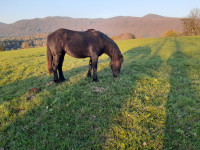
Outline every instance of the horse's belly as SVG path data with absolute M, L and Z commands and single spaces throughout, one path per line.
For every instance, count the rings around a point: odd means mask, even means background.
M 89 57 L 88 53 L 83 51 L 74 51 L 76 52 L 69 50 L 67 50 L 66 53 L 71 56 L 75 58 L 84 58 Z

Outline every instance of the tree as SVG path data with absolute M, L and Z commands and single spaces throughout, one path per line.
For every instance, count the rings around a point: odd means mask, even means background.
M 3 43 L 4 42 L 0 41 L 0 51 L 4 51 L 5 49 L 3 45 Z
M 168 31 L 163 33 L 162 36 L 163 37 L 175 37 L 179 34 L 173 30 L 168 30 Z
M 134 35 L 130 33 L 122 33 L 124 34 L 120 34 L 120 39 L 122 40 L 135 39 L 135 35 Z
M 138 36 L 137 39 L 143 39 L 143 37 L 142 36 Z
M 0 46 L 0 51 L 4 51 L 5 50 L 3 46 Z
M 111 39 L 116 40 L 122 40 L 135 39 L 136 38 L 134 34 L 128 33 L 122 33 L 124 34 L 120 34 L 119 36 L 112 36 Z
M 118 36 L 112 36 L 111 39 L 114 40 L 120 40 L 120 37 Z
M 183 28 L 183 34 L 187 36 L 200 35 L 200 9 L 196 8 L 195 8 L 191 10 L 190 13 L 187 18 L 183 18 L 182 20 Z
M 25 42 L 23 43 L 22 44 L 22 49 L 29 48 L 30 47 L 29 43 Z

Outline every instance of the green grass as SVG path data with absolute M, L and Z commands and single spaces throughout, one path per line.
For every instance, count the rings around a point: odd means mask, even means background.
M 109 65 L 110 59 L 105 55 L 101 56 L 98 65 L 98 75 L 100 82 L 94 83 L 91 78 L 86 77 L 89 59 L 75 59 L 69 56 L 65 56 L 65 60 L 63 68 L 64 74 L 69 80 L 60 84 L 51 84 L 52 76 L 47 75 L 46 58 L 46 52 L 45 48 L 36 48 L 23 50 L 0 52 L 0 59 L 0 149 L 71 149 L 167 149 L 186 149 L 195 150 L 200 149 L 200 42 L 200 37 L 178 37 L 174 38 L 140 39 L 117 42 L 124 56 L 124 61 L 121 72 L 120 77 L 113 81 L 113 79 Z M 37 88 L 40 92 L 29 92 L 33 88 Z

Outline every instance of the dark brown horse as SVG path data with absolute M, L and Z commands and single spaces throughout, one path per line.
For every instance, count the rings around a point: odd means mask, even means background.
M 73 30 L 63 29 L 58 29 L 58 30 L 49 35 L 47 39 L 47 55 L 48 69 L 50 74 L 54 72 L 54 81 L 57 82 L 64 81 L 65 79 L 63 75 L 62 68 L 62 66 L 65 54 L 66 53 L 71 56 L 77 58 L 83 58 L 90 57 L 88 73 L 87 74 L 88 77 L 92 76 L 91 75 L 91 71 L 93 68 L 93 81 L 98 81 L 97 74 L 97 69 L 98 57 L 102 55 L 104 53 L 108 55 L 111 59 L 110 65 L 113 73 L 113 76 L 116 77 L 119 75 L 122 62 L 123 62 L 123 56 L 120 51 L 116 43 L 106 35 L 104 33 L 97 31 L 93 29 L 90 29 L 84 32 L 72 31 Z M 59 78 L 58 80 L 57 69 L 59 73 Z

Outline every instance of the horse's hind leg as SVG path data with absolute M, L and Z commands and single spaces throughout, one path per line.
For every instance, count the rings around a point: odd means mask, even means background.
M 99 56 L 96 55 L 92 56 L 92 61 L 93 75 L 93 80 L 94 82 L 98 82 L 99 81 L 97 75 L 97 69 L 98 57 Z
M 90 56 L 90 58 L 88 70 L 87 76 L 90 77 L 91 77 L 92 64 L 92 60 Z
M 53 66 L 54 78 L 54 82 L 59 83 L 57 71 L 59 63 L 59 56 L 55 55 L 54 57 L 53 55 Z
M 58 69 L 59 73 L 59 77 L 60 81 L 64 81 L 67 79 L 65 79 L 63 74 L 62 67 L 64 59 L 65 53 L 63 52 L 59 59 Z

